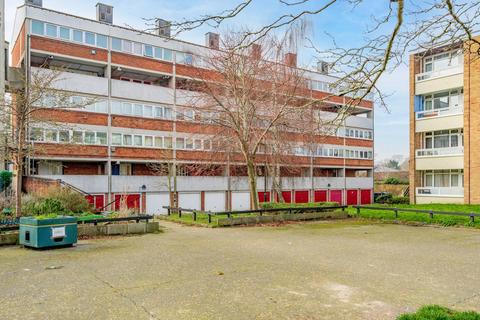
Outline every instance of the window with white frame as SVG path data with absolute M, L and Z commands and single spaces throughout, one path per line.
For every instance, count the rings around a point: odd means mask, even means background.
M 442 109 L 449 108 L 463 107 L 463 89 L 454 89 L 454 90 L 436 93 L 431 95 L 424 96 L 424 109 L 425 111 Z
M 96 131 L 90 131 L 74 129 L 52 128 L 44 128 L 32 127 L 30 130 L 30 140 L 34 142 L 62 143 L 86 144 L 87 145 L 107 145 L 107 136 L 106 132 Z
M 451 188 L 457 187 L 461 188 L 464 187 L 464 175 L 463 170 L 428 170 L 424 172 L 423 179 L 423 183 L 424 187 L 446 188 L 453 187 Z
M 432 72 L 441 70 L 446 69 L 460 65 L 462 61 L 462 51 L 458 49 L 450 52 L 441 53 L 423 58 L 423 72 Z
M 451 130 L 442 130 L 431 132 L 426 132 L 424 135 L 424 149 L 448 148 L 452 148 L 456 147 L 463 146 L 463 129 L 455 129 Z

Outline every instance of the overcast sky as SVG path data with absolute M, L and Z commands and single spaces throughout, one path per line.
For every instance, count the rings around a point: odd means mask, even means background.
M 408 156 L 408 66 L 404 65 L 393 72 L 385 75 L 380 84 L 382 91 L 389 95 L 387 99 L 389 111 L 377 107 L 375 111 L 375 147 L 376 161 L 398 155 Z M 114 24 L 145 28 L 145 24 L 142 18 L 160 17 L 167 20 L 178 20 L 195 17 L 210 13 L 217 13 L 221 10 L 231 7 L 239 1 L 229 0 L 184 0 L 180 1 L 162 0 L 103 0 L 103 2 L 114 6 Z M 311 17 L 312 40 L 317 47 L 324 48 L 330 43 L 327 33 L 333 35 L 338 43 L 343 47 L 354 46 L 362 39 L 361 31 L 371 24 L 371 17 L 383 11 L 386 1 L 367 1 L 366 5 L 358 7 L 352 12 L 349 7 L 343 4 L 336 5 L 325 15 Z M 253 7 L 238 17 L 235 21 L 236 26 L 246 26 L 253 27 L 262 25 L 283 12 L 275 6 L 278 0 L 261 0 Z M 65 0 L 43 0 L 44 7 L 94 19 L 95 15 L 95 6 L 98 0 L 83 0 L 79 1 Z M 6 40 L 11 39 L 16 7 L 23 4 L 25 0 L 5 0 L 6 12 L 5 16 L 6 28 Z M 203 44 L 205 32 L 212 30 L 209 26 L 181 35 L 181 39 Z M 299 50 L 301 64 L 307 65 L 312 64 L 314 60 L 311 51 L 305 48 Z

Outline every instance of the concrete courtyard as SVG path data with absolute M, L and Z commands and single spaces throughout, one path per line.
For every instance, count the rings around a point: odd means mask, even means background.
M 434 303 L 458 309 L 480 310 L 480 230 L 420 227 L 349 222 L 320 222 L 274 227 L 215 229 L 189 227 L 163 222 L 165 233 L 139 236 L 107 238 L 80 241 L 77 247 L 47 251 L 35 251 L 14 247 L 0 247 L 0 319 L 359 319 L 394 319 L 400 313 L 413 310 L 421 305 Z

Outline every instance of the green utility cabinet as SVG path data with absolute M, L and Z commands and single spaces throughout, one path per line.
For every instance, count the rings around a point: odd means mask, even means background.
M 28 247 L 39 248 L 50 248 L 62 246 L 71 246 L 77 242 L 77 237 L 78 233 L 77 226 L 77 218 L 68 216 L 59 216 L 55 218 L 39 219 L 32 217 L 20 217 L 20 235 L 19 240 L 20 244 Z

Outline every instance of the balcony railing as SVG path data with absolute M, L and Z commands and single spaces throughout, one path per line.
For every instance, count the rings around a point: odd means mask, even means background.
M 416 156 L 419 157 L 431 157 L 440 156 L 459 155 L 463 155 L 464 153 L 464 148 L 462 147 L 453 147 L 449 148 L 440 148 L 426 149 L 422 149 L 416 150 Z
M 416 194 L 420 196 L 450 196 L 463 197 L 464 195 L 464 188 L 462 187 L 419 187 L 417 188 L 416 189 Z
M 463 71 L 463 65 L 457 65 L 459 66 L 455 66 L 443 69 L 436 71 L 420 73 L 416 75 L 416 81 L 419 82 L 429 80 L 436 78 L 453 75 L 455 74 L 462 73 Z
M 455 115 L 463 114 L 464 110 L 463 106 L 457 106 L 455 107 L 444 108 L 440 109 L 428 110 L 416 112 L 416 119 L 427 119 L 431 118 L 444 116 Z

